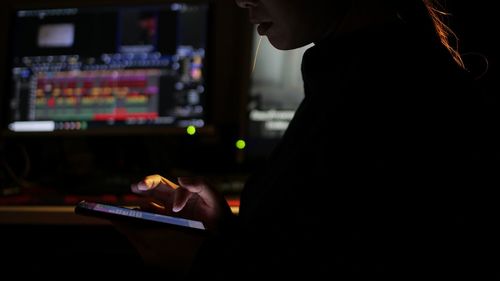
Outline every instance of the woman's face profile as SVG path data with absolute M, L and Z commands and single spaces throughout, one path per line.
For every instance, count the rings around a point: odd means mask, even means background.
M 250 22 L 257 25 L 257 30 L 260 35 L 267 36 L 272 45 L 278 49 L 285 50 L 298 48 L 322 39 L 329 31 L 335 29 L 336 25 L 339 25 L 344 16 L 347 12 L 348 0 L 235 0 L 238 6 L 243 8 L 248 9 Z

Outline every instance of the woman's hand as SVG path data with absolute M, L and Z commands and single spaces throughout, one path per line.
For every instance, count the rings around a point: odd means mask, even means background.
M 178 216 L 196 220 L 202 221 L 210 233 L 218 232 L 223 224 L 230 220 L 232 215 L 230 208 L 223 196 L 214 189 L 205 179 L 198 177 L 186 177 L 178 178 L 179 185 L 176 184 L 158 175 L 153 175 L 147 177 L 139 183 L 131 185 L 132 191 L 146 197 L 147 201 L 141 208 L 147 210 L 158 213 Z
M 159 175 L 153 175 L 147 177 L 142 181 L 131 186 L 133 192 L 144 196 L 145 201 L 140 208 L 152 212 L 182 217 L 202 221 L 210 233 L 217 233 L 223 224 L 227 223 L 232 216 L 229 206 L 223 196 L 217 192 L 203 178 L 179 178 L 179 186 Z M 199 248 L 205 239 L 203 235 L 179 231 L 168 227 L 158 226 L 147 226 L 117 221 L 113 221 L 115 228 L 127 237 L 138 251 L 147 266 L 163 269 L 176 273 L 184 273 L 190 266 Z

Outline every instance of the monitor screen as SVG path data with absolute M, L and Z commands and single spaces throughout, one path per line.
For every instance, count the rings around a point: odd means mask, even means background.
M 202 127 L 207 124 L 207 114 L 206 55 L 209 5 L 205 3 L 170 3 L 152 6 L 106 6 L 47 9 L 22 9 L 14 12 L 9 40 L 11 44 L 9 90 L 10 95 L 7 99 L 7 130 L 14 132 L 94 131 L 112 131 L 116 128 L 172 128 L 193 126 Z

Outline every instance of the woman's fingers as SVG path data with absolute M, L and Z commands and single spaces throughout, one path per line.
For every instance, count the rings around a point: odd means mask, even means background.
M 157 187 L 162 183 L 162 177 L 158 175 L 151 175 L 146 177 L 141 181 L 137 183 L 132 184 L 131 187 L 132 192 L 140 194 L 144 193 L 156 188 Z
M 159 175 L 155 174 L 156 175 L 150 175 L 144 178 L 141 182 L 137 183 L 131 185 L 131 188 L 132 192 L 140 194 L 159 188 L 160 189 L 167 190 L 171 189 L 175 190 L 180 186 L 171 181 Z
M 148 191 L 149 189 L 147 185 L 142 181 L 138 183 L 131 184 L 131 191 L 134 193 L 141 194 Z
M 182 187 L 177 189 L 176 189 L 174 193 L 174 197 L 172 209 L 174 212 L 178 212 L 182 210 L 185 206 L 188 201 L 191 197 L 193 193 L 188 190 L 188 189 Z
M 163 184 L 173 189 L 176 189 L 180 186 L 163 177 L 160 175 L 156 174 L 154 175 L 150 175 L 146 177 L 143 181 L 146 186 L 151 189 L 154 188 L 160 184 Z
M 222 212 L 227 204 L 221 195 L 211 188 L 205 179 L 201 177 L 185 177 L 177 178 L 180 186 L 157 175 L 153 175 L 147 177 L 142 181 L 131 186 L 133 192 L 155 199 L 156 202 L 161 202 L 162 207 L 154 206 L 146 206 L 142 205 L 143 208 L 155 211 L 161 213 L 176 213 L 185 210 L 189 204 L 189 210 L 193 211 L 200 212 L 207 216 L 213 216 Z M 190 200 L 194 195 L 197 198 L 196 203 L 190 204 Z
M 203 202 L 209 206 L 213 206 L 217 197 L 215 195 L 208 186 L 205 180 L 201 178 L 197 178 L 179 177 L 178 180 L 181 186 L 190 192 L 197 194 L 201 198 Z

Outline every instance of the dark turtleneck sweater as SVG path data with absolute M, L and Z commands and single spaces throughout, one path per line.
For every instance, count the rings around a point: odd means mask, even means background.
M 197 272 L 206 279 L 252 279 L 266 276 L 284 279 L 294 277 L 323 277 L 334 280 L 356 279 L 371 280 L 392 278 L 473 277 L 499 271 L 490 257 L 496 244 L 491 244 L 491 229 L 483 224 L 487 215 L 499 209 L 491 203 L 487 177 L 495 158 L 484 144 L 484 122 L 481 118 L 482 102 L 465 71 L 461 70 L 433 35 L 425 34 L 411 24 L 399 22 L 381 27 L 326 39 L 307 50 L 303 58 L 302 71 L 305 88 L 305 97 L 281 141 L 266 163 L 248 180 L 241 198 L 241 208 L 234 230 L 214 239 L 201 251 Z

